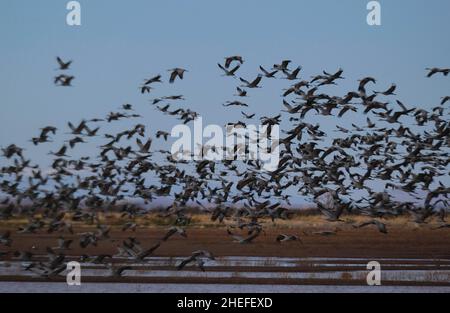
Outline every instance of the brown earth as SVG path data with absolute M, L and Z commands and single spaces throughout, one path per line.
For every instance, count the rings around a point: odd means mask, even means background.
M 415 225 L 402 218 L 384 221 L 387 225 L 389 233 L 383 234 L 377 231 L 375 226 L 359 229 L 354 229 L 350 223 L 365 219 L 358 217 L 349 218 L 347 223 L 332 223 L 324 222 L 320 217 L 311 216 L 299 221 L 282 221 L 274 224 L 270 221 L 266 221 L 263 233 L 250 244 L 238 244 L 227 233 L 225 225 L 194 222 L 193 226 L 187 227 L 188 238 L 183 238 L 175 235 L 166 242 L 155 252 L 153 256 L 185 256 L 198 249 L 207 249 L 217 256 L 315 257 L 370 258 L 422 258 L 426 259 L 445 258 L 450 259 L 450 229 L 435 229 L 437 224 L 429 224 L 422 226 Z M 57 245 L 57 238 L 63 235 L 65 239 L 73 238 L 75 242 L 67 253 L 69 255 L 81 255 L 116 254 L 118 245 L 128 237 L 136 237 L 144 248 L 149 247 L 164 236 L 168 226 L 149 225 L 140 227 L 136 232 L 128 231 L 122 232 L 119 226 L 113 226 L 109 239 L 102 240 L 97 247 L 80 248 L 77 242 L 78 238 L 77 233 L 89 231 L 95 231 L 95 227 L 83 226 L 74 226 L 75 235 L 55 233 L 51 234 L 41 231 L 35 234 L 19 234 L 14 231 L 18 224 L 2 222 L 0 226 L 0 234 L 7 229 L 13 230 L 13 246 L 9 248 L 0 245 L 0 251 L 7 251 L 26 250 L 36 254 L 45 254 L 46 247 L 53 247 Z M 282 233 L 299 235 L 302 239 L 303 245 L 298 242 L 277 243 L 275 239 L 277 235 Z M 325 230 L 338 230 L 337 235 L 325 236 L 312 233 Z

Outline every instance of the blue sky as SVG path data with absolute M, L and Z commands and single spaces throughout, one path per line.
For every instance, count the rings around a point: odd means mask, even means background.
M 332 90 L 338 95 L 357 87 L 357 79 L 371 74 L 378 79 L 377 89 L 384 89 L 394 82 L 398 84 L 397 97 L 409 105 L 427 108 L 436 107 L 441 97 L 450 94 L 449 80 L 441 78 L 425 79 L 425 67 L 450 65 L 450 43 L 448 39 L 450 4 L 448 0 L 412 0 L 380 1 L 382 8 L 382 27 L 369 27 L 366 22 L 366 0 L 311 0 L 279 1 L 247 0 L 213 1 L 143 1 L 81 0 L 82 12 L 82 27 L 66 26 L 66 0 L 27 1 L 23 0 L 3 0 L 0 4 L 0 101 L 1 105 L 0 126 L 0 147 L 14 142 L 27 148 L 27 155 L 37 161 L 47 159 L 44 152 L 60 147 L 60 142 L 33 149 L 27 141 L 39 133 L 38 128 L 48 125 L 64 128 L 68 119 L 76 123 L 83 118 L 102 117 L 111 111 L 116 111 L 122 103 L 132 103 L 145 118 L 136 122 L 144 123 L 153 134 L 158 129 L 169 130 L 176 122 L 155 112 L 149 104 L 150 96 L 139 95 L 138 87 L 144 78 L 160 73 L 167 76 L 166 70 L 177 66 L 190 69 L 185 79 L 173 85 L 160 85 L 153 95 L 184 94 L 187 99 L 185 105 L 202 114 L 205 123 L 222 125 L 227 121 L 240 119 L 240 110 L 224 110 L 221 104 L 233 98 L 237 81 L 222 77 L 216 63 L 222 61 L 224 56 L 240 54 L 246 61 L 239 74 L 248 79 L 256 77 L 259 65 L 269 67 L 283 59 L 290 59 L 296 64 L 303 66 L 303 77 L 307 78 L 324 70 L 334 71 L 342 66 L 346 79 Z M 277 114 L 281 107 L 280 89 L 289 85 L 284 81 L 262 81 L 265 88 L 251 93 L 249 112 L 270 115 Z M 71 71 L 76 77 L 73 88 L 56 88 L 51 81 L 57 72 L 55 59 L 57 55 L 74 61 Z M 117 129 L 125 129 L 125 124 Z

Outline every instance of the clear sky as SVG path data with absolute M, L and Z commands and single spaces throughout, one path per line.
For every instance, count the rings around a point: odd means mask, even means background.
M 372 28 L 366 24 L 367 0 L 299 0 L 285 1 L 239 0 L 218 1 L 204 0 L 189 1 L 105 0 L 81 0 L 82 12 L 82 26 L 76 27 L 66 26 L 66 0 L 1 0 L 0 5 L 0 113 L 0 147 L 13 143 L 29 148 L 27 155 L 39 161 L 49 149 L 57 149 L 61 142 L 32 149 L 28 140 L 39 133 L 38 128 L 48 125 L 63 127 L 69 119 L 76 123 L 83 118 L 102 117 L 125 103 L 132 103 L 146 117 L 141 121 L 153 132 L 161 128 L 169 131 L 174 121 L 155 112 L 147 100 L 153 97 L 139 95 L 138 88 L 143 79 L 159 73 L 167 75 L 166 70 L 177 66 L 189 69 L 185 79 L 173 85 L 163 84 L 153 95 L 182 94 L 187 98 L 185 105 L 202 114 L 205 123 L 222 125 L 227 121 L 237 121 L 240 117 L 240 110 L 224 110 L 221 104 L 233 98 L 237 82 L 223 76 L 215 63 L 223 61 L 223 57 L 237 54 L 242 55 L 246 61 L 239 74 L 248 79 L 256 77 L 259 64 L 269 67 L 283 59 L 290 59 L 296 64 L 303 66 L 303 76 L 307 78 L 324 70 L 334 71 L 342 66 L 346 79 L 333 89 L 339 95 L 357 87 L 357 79 L 369 75 L 376 77 L 379 81 L 377 88 L 384 89 L 394 82 L 398 84 L 397 97 L 410 105 L 428 108 L 436 106 L 441 97 L 450 93 L 450 80 L 442 78 L 425 79 L 425 67 L 450 66 L 450 0 L 382 0 L 382 26 Z M 246 111 L 269 115 L 275 115 L 281 108 L 280 88 L 287 83 L 264 80 L 262 84 L 268 87 L 251 93 L 251 107 Z M 56 88 L 51 81 L 57 72 L 56 55 L 74 60 L 71 71 L 76 77 L 73 88 Z M 0 165 L 6 161 L 1 157 Z

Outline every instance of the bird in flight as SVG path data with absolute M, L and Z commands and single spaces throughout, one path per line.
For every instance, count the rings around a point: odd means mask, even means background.
M 256 115 L 255 113 L 251 114 L 246 114 L 245 112 L 241 111 L 241 114 L 247 119 L 251 119 Z
M 386 234 L 388 233 L 387 229 L 386 224 L 383 223 L 377 220 L 369 220 L 371 221 L 364 222 L 360 224 L 356 225 L 353 226 L 356 228 L 360 228 L 365 227 L 370 225 L 374 225 L 377 227 L 378 231 L 384 234 Z
M 222 64 L 218 63 L 218 67 L 222 70 L 224 71 L 224 76 L 235 76 L 235 74 L 240 67 L 240 65 L 235 66 L 233 69 L 229 70 L 221 65 Z
M 302 243 L 301 239 L 298 236 L 294 235 L 281 234 L 277 236 L 276 240 L 278 243 L 292 241 L 300 241 L 298 242 Z
M 247 97 L 247 92 L 246 90 L 239 87 L 236 87 L 237 93 L 236 92 L 235 96 L 242 97 Z
M 247 107 L 249 106 L 245 103 L 238 101 L 229 101 L 222 105 L 225 107 L 234 106 L 240 106 Z
M 72 81 L 76 78 L 74 76 L 66 75 L 62 74 L 60 75 L 55 77 L 54 82 L 54 84 L 58 86 L 62 86 L 66 87 L 73 86 L 71 85 Z
M 275 70 L 284 71 L 282 72 L 288 71 L 288 66 L 291 62 L 291 60 L 284 60 L 280 63 L 282 64 L 275 64 L 273 65 L 273 69 Z
M 427 72 L 428 70 L 429 72 L 427 75 L 428 79 L 429 78 L 436 74 L 441 73 L 445 76 L 449 76 L 448 75 L 450 72 L 450 68 L 439 68 L 436 67 L 432 68 L 426 68 Z
M 231 57 L 226 57 L 225 60 L 225 68 L 227 68 L 228 69 L 233 61 L 237 61 L 238 62 L 242 65 L 244 62 L 243 58 L 240 56 L 229 56 Z
M 252 82 L 250 82 L 242 78 L 240 78 L 241 82 L 242 82 L 245 84 L 240 87 L 255 88 L 262 88 L 257 85 L 261 82 L 262 78 L 262 75 L 258 75 Z
M 177 77 L 178 77 L 182 80 L 185 72 L 189 72 L 185 69 L 179 68 L 175 68 L 167 71 L 171 72 L 171 73 L 169 81 L 170 83 L 174 83 Z
M 391 87 L 386 90 L 387 91 L 381 92 L 376 92 L 376 91 L 373 93 L 377 94 L 381 94 L 385 96 L 395 95 L 394 91 L 396 90 L 396 84 L 392 84 Z
M 149 79 L 147 79 L 144 81 L 144 85 L 149 85 L 153 83 L 162 83 L 161 79 L 161 75 L 158 75 Z
M 215 260 L 215 258 L 209 251 L 203 250 L 197 250 L 199 251 L 194 251 L 191 255 L 191 256 L 185 259 L 177 266 L 177 270 L 181 270 L 182 269 L 187 265 L 191 263 L 196 262 L 198 267 L 203 271 L 205 271 L 204 266 L 204 259 Z
M 267 71 L 266 69 L 261 66 L 259 67 L 260 69 L 263 73 L 266 78 L 275 78 L 275 74 L 278 73 L 278 70 L 275 70 L 271 72 Z
M 302 68 L 302 67 L 298 66 L 295 70 L 290 73 L 285 70 L 286 71 L 282 71 L 284 72 L 286 76 L 285 78 L 289 80 L 296 80 L 298 75 L 300 72 Z
M 56 58 L 59 66 L 59 70 L 68 70 L 70 66 L 72 63 L 72 61 L 70 61 L 64 62 L 59 56 Z

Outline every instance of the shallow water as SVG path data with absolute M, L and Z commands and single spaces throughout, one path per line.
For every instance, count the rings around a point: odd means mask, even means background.
M 236 285 L 214 284 L 128 284 L 106 283 L 89 283 L 71 287 L 64 283 L 30 283 L 0 282 L 0 293 L 34 293 L 38 292 L 45 293 L 185 293 L 187 289 L 191 293 L 335 293 L 409 293 L 450 293 L 450 287 L 415 287 L 393 286 L 320 286 L 311 285 L 305 286 L 297 285 L 293 286 L 289 285 Z
M 269 280 L 278 279 L 285 280 L 291 284 L 303 280 L 332 280 L 339 284 L 344 279 L 365 283 L 368 272 L 366 268 L 367 263 L 372 260 L 353 258 L 291 258 L 234 256 L 236 257 L 221 257 L 214 260 L 205 260 L 205 273 L 192 266 L 187 266 L 181 271 L 176 271 L 176 266 L 184 258 L 176 257 L 152 257 L 141 263 L 136 263 L 133 259 L 125 258 L 114 258 L 114 268 L 123 265 L 128 265 L 133 268 L 124 272 L 122 277 L 145 278 L 177 278 L 186 283 L 190 281 L 190 278 L 215 279 L 217 283 L 224 279 L 265 279 Z M 440 259 L 377 259 L 381 264 L 381 281 L 387 281 L 409 283 L 450 283 L 450 260 Z M 36 273 L 23 270 L 29 263 L 13 262 L 0 262 L 0 281 L 3 276 L 37 277 Z M 113 274 L 110 268 L 102 264 L 82 263 L 82 276 L 95 278 L 100 277 L 109 277 Z

